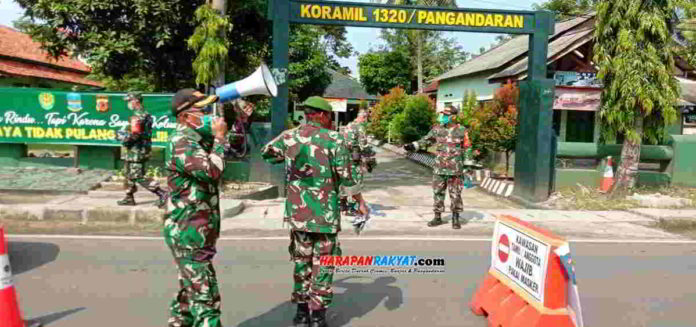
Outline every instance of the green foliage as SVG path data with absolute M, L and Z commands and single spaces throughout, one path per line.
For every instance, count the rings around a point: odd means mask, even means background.
M 456 120 L 459 123 L 465 126 L 470 126 L 473 122 L 474 116 L 480 107 L 477 100 L 477 96 L 476 92 L 472 90 L 473 91 L 466 91 L 464 94 L 462 104 L 460 108 L 460 113 L 457 115 Z
M 587 13 L 592 10 L 599 1 L 600 0 L 552 0 L 539 4 L 534 4 L 533 7 L 536 10 L 546 10 L 553 11 L 556 15 L 556 21 L 560 21 L 574 18 Z
M 210 85 L 215 81 L 224 68 L 224 64 L 228 54 L 228 43 L 226 39 L 227 31 L 232 27 L 226 17 L 208 4 L 203 4 L 195 11 L 195 21 L 199 24 L 187 42 L 189 48 L 196 52 L 197 56 L 193 62 L 193 68 L 196 74 L 196 84 Z
M 109 90 L 120 91 L 133 89 L 160 92 L 195 86 L 195 76 L 192 64 L 196 58 L 196 53 L 187 46 L 187 41 L 193 37 L 196 26 L 196 10 L 207 1 L 200 0 L 164 0 L 134 1 L 82 0 L 59 1 L 37 0 L 17 0 L 21 7 L 26 9 L 26 17 L 17 22 L 17 26 L 28 33 L 52 55 L 57 56 L 69 53 L 86 59 L 92 65 L 94 76 L 106 83 Z M 296 25 L 291 30 L 290 59 L 295 65 L 289 67 L 290 75 L 298 80 L 289 85 L 291 100 L 322 93 L 329 75 L 319 72 L 319 67 L 341 69 L 335 58 L 350 56 L 352 48 L 346 39 L 345 27 L 330 26 L 322 27 Z M 268 0 L 227 0 L 226 20 L 233 29 L 218 26 L 212 29 L 226 30 L 227 50 L 226 81 L 236 81 L 249 75 L 263 62 L 270 63 L 272 31 L 270 22 L 266 18 Z M 212 58 L 222 53 L 220 43 L 216 41 L 210 52 Z M 213 70 L 205 71 L 211 66 L 202 61 L 199 72 L 214 75 Z
M 479 151 L 482 155 L 492 152 L 504 152 L 506 155 L 506 171 L 509 170 L 507 159 L 510 153 L 515 149 L 517 137 L 517 122 L 518 114 L 517 105 L 519 98 L 519 89 L 515 84 L 509 83 L 495 91 L 493 101 L 485 103 L 482 107 L 473 111 L 471 122 L 470 136 L 472 143 L 472 148 Z
M 360 74 L 360 81 L 368 93 L 375 94 L 385 94 L 395 87 L 399 87 L 410 91 L 411 80 L 410 63 L 408 58 L 401 52 L 379 51 L 375 52 L 369 52 L 359 57 L 358 65 Z
M 387 44 L 380 49 L 381 52 L 398 53 L 402 56 L 407 59 L 408 64 L 399 63 L 403 75 L 408 71 L 409 80 L 411 85 L 417 85 L 418 74 L 417 70 L 419 57 L 421 61 L 423 72 L 423 80 L 428 81 L 448 71 L 466 61 L 471 56 L 452 38 L 445 38 L 443 32 L 433 31 L 409 30 L 394 30 L 382 29 L 380 36 Z M 419 45 L 420 41 L 420 46 L 421 56 L 418 55 Z
M 291 101 L 299 102 L 304 100 L 310 96 L 321 95 L 331 82 L 331 76 L 326 68 L 329 66 L 330 58 L 322 45 L 321 40 L 323 33 L 322 29 L 316 26 L 304 25 L 291 25 L 290 46 L 290 59 L 289 72 L 290 78 L 289 87 L 294 91 L 291 95 Z
M 400 113 L 404 110 L 408 96 L 403 89 L 398 87 L 391 90 L 388 94 L 381 96 L 379 102 L 371 112 L 370 122 L 368 126 L 368 131 L 378 139 L 381 140 L 387 140 L 389 128 L 389 125 L 396 115 Z
M 395 115 L 389 127 L 392 138 L 404 143 L 412 142 L 418 140 L 427 134 L 435 123 L 436 116 L 435 105 L 426 95 L 416 95 L 408 96 L 406 101 L 404 110 L 400 113 Z
M 622 134 L 631 142 L 640 142 L 643 138 L 649 143 L 657 143 L 663 138 L 665 126 L 674 122 L 676 118 L 675 106 L 680 92 L 677 80 L 673 75 L 674 59 L 674 47 L 671 30 L 672 13 L 676 12 L 681 1 L 648 1 L 617 0 L 599 2 L 595 35 L 594 60 L 599 66 L 598 77 L 602 79 L 604 85 L 600 115 L 603 124 L 602 133 L 603 139 L 611 139 L 618 134 Z M 635 128 L 638 117 L 643 117 L 643 134 Z
M 17 0 L 21 7 L 26 9 L 26 14 L 29 19 L 22 24 L 22 29 L 29 33 L 35 40 L 41 43 L 47 52 L 56 57 L 67 54 L 78 55 L 88 60 L 96 74 L 125 82 L 135 75 L 145 75 L 154 82 L 156 90 L 173 90 L 182 85 L 192 85 L 192 64 L 194 53 L 186 48 L 185 41 L 193 32 L 195 24 L 191 18 L 196 8 L 205 1 L 199 0 L 170 0 L 128 1 L 90 0 L 54 1 L 40 0 Z

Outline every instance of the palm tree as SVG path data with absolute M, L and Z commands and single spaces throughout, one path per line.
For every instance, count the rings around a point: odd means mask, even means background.
M 443 7 L 456 8 L 457 6 L 455 0 L 371 0 L 371 2 L 376 3 L 403 5 L 414 5 L 434 7 Z M 411 32 L 412 38 L 416 40 L 416 61 L 417 71 L 418 93 L 422 93 L 424 88 L 423 81 L 423 53 L 422 55 L 423 46 L 424 30 L 415 30 Z

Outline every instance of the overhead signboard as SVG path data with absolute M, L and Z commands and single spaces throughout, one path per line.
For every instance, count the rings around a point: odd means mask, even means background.
M 553 106 L 553 110 L 564 110 L 587 111 L 598 111 L 601 104 L 601 89 L 585 88 L 569 88 L 557 87 L 555 90 Z
M 533 32 L 536 28 L 534 12 L 522 11 L 509 11 L 466 9 L 458 9 L 370 4 L 361 3 L 322 1 L 302 1 L 290 0 L 290 21 L 295 23 L 343 25 L 367 27 L 396 28 L 428 29 L 458 31 L 483 32 L 518 34 L 528 34 Z
M 555 74 L 556 86 L 566 86 L 583 87 L 587 87 L 602 88 L 602 83 L 597 77 L 597 73 L 591 72 L 560 71 L 557 71 Z

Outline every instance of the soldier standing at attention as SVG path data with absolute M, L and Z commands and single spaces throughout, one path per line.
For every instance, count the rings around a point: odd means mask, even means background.
M 170 194 L 163 230 L 164 239 L 171 251 L 178 269 L 180 289 L 171 304 L 169 326 L 174 327 L 196 326 L 217 327 L 221 326 L 220 315 L 220 298 L 216 276 L 212 263 L 220 230 L 219 186 L 224 168 L 224 150 L 226 143 L 227 126 L 223 118 L 213 118 L 211 104 L 217 101 L 217 96 L 207 96 L 193 89 L 183 89 L 176 93 L 172 102 L 172 115 L 177 119 L 177 127 L 166 149 L 165 158 L 166 169 L 169 173 L 168 182 Z
M 353 170 L 353 175 L 357 177 L 357 189 L 362 193 L 364 176 L 366 172 L 371 172 L 377 164 L 374 151 L 367 138 L 366 129 L 368 114 L 368 110 L 361 110 L 355 120 L 344 127 L 342 133 L 351 155 L 353 162 L 352 168 Z M 350 212 L 350 209 L 354 207 L 355 202 L 349 197 L 341 193 L 341 203 L 343 207 L 342 211 L 346 211 Z
M 146 112 L 142 104 L 142 96 L 140 92 L 129 92 L 124 99 L 129 109 L 133 111 L 133 115 L 129 118 L 130 124 L 130 133 L 125 134 L 121 139 L 122 145 L 126 148 L 126 152 L 124 168 L 127 186 L 126 195 L 124 199 L 117 202 L 118 205 L 126 205 L 131 206 L 135 205 L 134 194 L 137 190 L 136 183 L 159 196 L 158 205 L 161 208 L 166 205 L 167 192 L 161 188 L 157 182 L 149 178 L 145 178 L 146 162 L 150 159 L 153 119 L 151 115 Z
M 262 148 L 262 155 L 267 162 L 285 164 L 287 183 L 284 222 L 289 223 L 291 228 L 289 252 L 294 265 L 292 301 L 298 304 L 297 313 L 293 320 L 296 325 L 309 325 L 313 327 L 326 327 L 326 308 L 331 305 L 333 294 L 331 286 L 333 280 L 334 266 L 320 266 L 320 257 L 327 255 L 340 255 L 341 251 L 337 236 L 340 229 L 339 189 L 343 186 L 346 193 L 358 201 L 361 213 L 366 215 L 369 211 L 361 195 L 352 189 L 356 184 L 351 165 L 351 155 L 344 143 L 343 137 L 337 132 L 330 130 L 331 125 L 332 109 L 328 102 L 320 97 L 310 97 L 303 104 L 308 123 L 284 132 Z
M 431 144 L 436 144 L 436 159 L 434 169 L 433 181 L 434 203 L 434 219 L 428 222 L 428 226 L 433 227 L 443 224 L 441 215 L 444 210 L 445 191 L 449 184 L 449 190 L 452 215 L 452 229 L 461 229 L 461 224 L 459 215 L 463 208 L 461 195 L 462 185 L 461 177 L 464 171 L 465 150 L 471 146 L 466 128 L 452 121 L 452 117 L 458 113 L 457 109 L 448 105 L 438 116 L 438 123 L 423 139 L 405 145 L 404 149 L 408 151 L 426 150 Z

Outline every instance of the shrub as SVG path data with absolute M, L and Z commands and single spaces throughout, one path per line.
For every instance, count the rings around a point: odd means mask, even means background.
M 402 120 L 395 120 L 394 127 L 398 130 L 399 139 L 402 143 L 406 143 L 415 141 L 421 138 L 427 134 L 433 126 L 436 118 L 435 105 L 427 96 L 421 94 L 408 97 L 405 108 L 402 114 L 403 116 Z
M 388 94 L 380 97 L 379 102 L 375 107 L 371 114 L 370 121 L 368 128 L 368 132 L 375 136 L 375 138 L 385 141 L 389 130 L 389 125 L 396 115 L 397 115 L 403 111 L 408 97 L 403 89 L 397 87 L 390 90 Z

